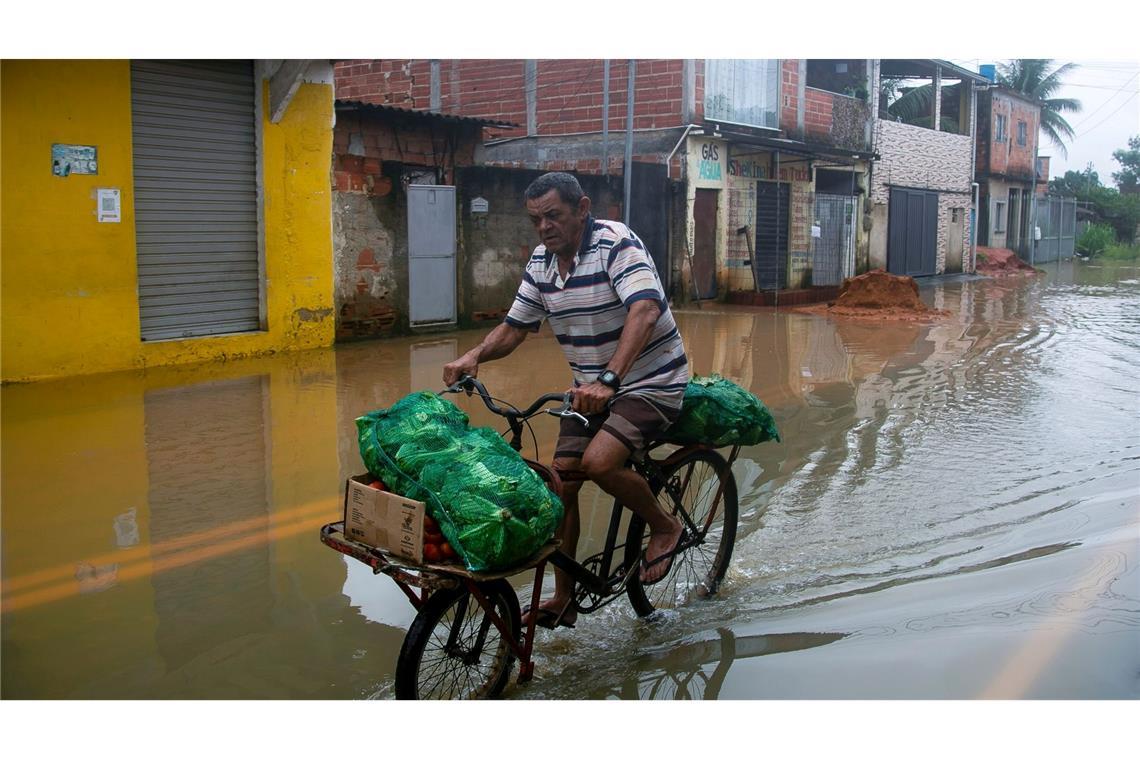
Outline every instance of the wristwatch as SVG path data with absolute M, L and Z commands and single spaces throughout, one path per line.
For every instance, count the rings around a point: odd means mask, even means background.
M 610 369 L 605 369 L 597 378 L 597 382 L 598 382 L 610 388 L 616 392 L 620 387 L 621 381 L 618 375 Z

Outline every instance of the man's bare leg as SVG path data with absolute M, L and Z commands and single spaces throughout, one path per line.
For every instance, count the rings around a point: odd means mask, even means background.
M 661 508 L 644 478 L 624 466 L 630 454 L 629 449 L 617 438 L 603 429 L 596 434 L 583 455 L 582 466 L 589 478 L 644 520 L 650 529 L 650 537 L 646 552 L 646 566 L 641 573 L 641 581 L 649 583 L 659 580 L 667 570 L 667 562 L 652 563 L 674 549 L 683 532 L 683 524 Z

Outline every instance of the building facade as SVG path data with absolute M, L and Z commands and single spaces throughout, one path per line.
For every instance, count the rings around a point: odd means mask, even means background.
M 194 362 L 329 345 L 333 342 L 329 165 L 333 118 L 333 71 L 329 61 L 233 61 L 7 60 L 2 69 L 3 193 L 2 349 L 4 382 Z
M 518 127 L 486 130 L 483 160 L 488 166 L 533 171 L 561 170 L 620 179 L 627 152 L 633 164 L 632 208 L 643 194 L 662 199 L 665 215 L 630 210 L 631 225 L 646 239 L 673 298 L 722 298 L 770 304 L 780 292 L 815 290 L 815 299 L 830 297 L 843 279 L 876 266 L 889 269 L 893 260 L 887 253 L 891 188 L 900 183 L 935 194 L 935 250 L 916 275 L 973 267 L 954 241 L 966 241 L 973 152 L 973 129 L 950 135 L 935 129 L 903 129 L 877 116 L 880 61 L 869 59 L 828 60 L 465 60 L 337 61 L 337 97 L 419 110 L 514 122 Z M 934 75 L 944 68 L 971 83 L 980 79 L 941 61 L 899 63 L 890 72 Z M 966 122 L 973 118 L 973 87 L 963 86 Z M 623 193 L 599 215 L 625 215 Z M 926 168 L 916 174 L 907 170 L 916 160 Z M 886 169 L 875 159 L 886 155 Z
M 980 93 L 977 129 L 977 181 L 979 185 L 979 244 L 1014 250 L 1022 259 L 1029 260 L 1032 235 L 1033 202 L 1038 190 L 1038 137 L 1040 125 L 1040 102 L 1008 88 L 996 86 Z

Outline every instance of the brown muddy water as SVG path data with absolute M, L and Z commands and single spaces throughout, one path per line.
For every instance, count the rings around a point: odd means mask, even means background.
M 921 287 L 925 302 L 952 315 L 937 323 L 847 324 L 812 315 L 706 306 L 677 314 L 695 372 L 719 372 L 752 390 L 772 408 L 785 440 L 745 449 L 734 469 L 741 499 L 741 524 L 733 562 L 720 597 L 650 621 L 637 619 L 624 598 L 564 630 L 538 633 L 535 680 L 506 690 L 507 699 L 928 699 L 1018 698 L 1133 699 L 1140 695 L 1140 578 L 1136 569 L 1140 498 L 1140 269 L 1063 263 L 1031 279 L 941 281 Z M 413 390 L 440 388 L 440 366 L 479 340 L 479 330 L 196 367 L 115 374 L 2 388 L 2 694 L 3 698 L 152 699 L 390 698 L 396 657 L 414 610 L 391 581 L 321 545 L 317 529 L 338 516 L 344 478 L 362 471 L 352 420 Z M 480 374 L 494 393 L 517 404 L 568 384 L 568 372 L 554 339 L 543 333 Z M 596 490 L 583 492 L 585 550 L 601 543 L 610 507 Z M 549 460 L 555 420 L 546 417 L 536 428 L 540 457 Z M 478 425 L 496 421 L 468 399 L 461 400 Z

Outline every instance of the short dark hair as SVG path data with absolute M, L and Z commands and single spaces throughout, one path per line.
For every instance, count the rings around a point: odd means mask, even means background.
M 585 194 L 579 182 L 573 175 L 563 172 L 551 172 L 542 175 L 535 179 L 526 189 L 524 195 L 525 201 L 534 200 L 543 196 L 552 190 L 556 190 L 561 200 L 575 209 Z

